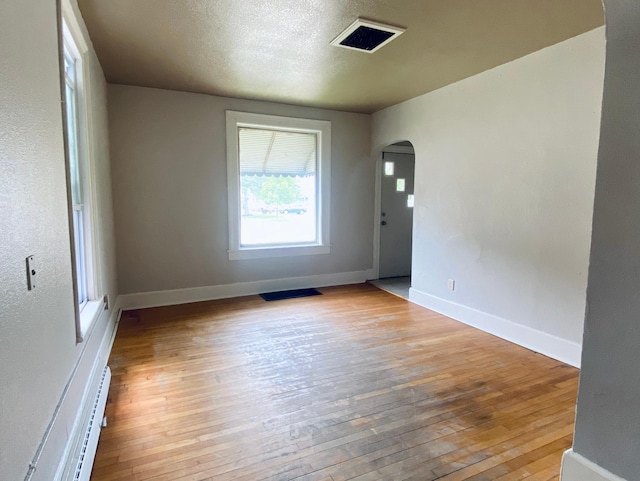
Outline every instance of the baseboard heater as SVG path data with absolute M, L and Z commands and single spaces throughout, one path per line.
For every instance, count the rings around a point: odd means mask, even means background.
M 110 367 L 106 366 L 102 374 L 94 402 L 86 424 L 86 429 L 80 443 L 79 450 L 74 457 L 74 461 L 77 456 L 77 461 L 73 475 L 69 480 L 76 481 L 89 481 L 97 448 L 100 432 L 103 425 L 104 413 L 106 405 L 111 377 Z

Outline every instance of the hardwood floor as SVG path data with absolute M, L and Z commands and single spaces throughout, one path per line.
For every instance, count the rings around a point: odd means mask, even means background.
M 325 295 L 267 303 L 257 296 L 127 312 L 123 315 L 109 362 L 113 375 L 107 412 L 109 424 L 102 433 L 91 480 L 239 481 L 276 480 L 322 481 L 369 480 L 557 480 L 562 452 L 571 446 L 578 375 L 578 370 L 422 308 L 367 284 L 320 289 Z

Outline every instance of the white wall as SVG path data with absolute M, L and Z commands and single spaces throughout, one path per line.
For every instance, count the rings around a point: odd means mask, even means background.
M 67 209 L 60 88 L 56 2 L 31 0 L 4 0 L 0 5 L 0 167 L 0 371 L 0 478 L 4 480 L 20 480 L 24 478 L 75 367 L 93 364 L 96 340 L 101 338 L 113 316 L 103 315 L 84 344 L 76 345 Z M 105 106 L 106 85 L 97 60 L 92 56 L 92 84 L 95 94 L 94 104 L 98 121 L 95 134 L 98 140 L 97 167 L 102 183 L 99 193 L 101 229 L 104 235 L 103 251 L 104 268 L 102 281 L 106 292 L 114 299 L 116 295 Z M 76 393 L 86 380 L 79 375 L 56 424 L 56 444 L 46 450 L 47 463 L 38 464 L 39 479 L 52 479 L 67 436 L 75 421 L 76 408 L 82 393 Z M 35 291 L 27 292 L 25 260 L 28 255 L 34 255 L 37 267 L 37 282 Z
M 138 87 L 109 85 L 109 111 L 119 275 L 121 293 L 137 293 L 217 286 L 266 280 L 350 272 L 363 272 L 372 268 L 372 230 L 375 166 L 370 157 L 370 117 L 365 115 Z M 331 253 L 327 255 L 233 261 L 228 260 L 228 236 L 225 109 L 248 112 L 325 120 L 332 121 L 331 200 Z
M 584 311 L 604 62 L 604 30 L 600 28 L 465 80 L 373 114 L 373 150 L 400 140 L 411 140 L 416 152 L 416 173 L 412 281 L 412 298 L 494 331 L 511 331 L 507 336 L 525 345 L 536 347 L 537 341 L 559 345 L 545 352 L 578 364 Z M 446 290 L 449 278 L 456 280 L 456 291 Z M 555 353 L 558 347 L 572 351 L 565 356 Z
M 589 307 L 585 321 L 584 344 L 573 451 L 607 470 L 630 481 L 640 480 L 640 188 L 640 39 L 640 4 L 636 1 L 606 0 L 607 58 L 593 220 L 593 230 L 587 299 Z M 584 479 L 580 473 L 563 471 L 563 480 L 576 481 Z M 606 479 L 615 479 L 608 474 Z

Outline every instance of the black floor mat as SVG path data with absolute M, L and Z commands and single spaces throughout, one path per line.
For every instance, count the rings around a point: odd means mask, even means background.
M 322 295 L 322 293 L 316 289 L 312 288 L 305 289 L 299 289 L 266 293 L 259 294 L 266 301 L 273 301 L 287 299 L 306 297 L 313 296 Z

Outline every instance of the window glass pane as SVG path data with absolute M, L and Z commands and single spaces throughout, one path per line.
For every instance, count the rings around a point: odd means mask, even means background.
M 69 79 L 75 84 L 76 72 L 76 64 L 75 60 L 68 50 L 67 50 L 65 46 L 64 55 L 64 63 L 65 77 Z
M 72 204 L 77 205 L 82 204 L 80 181 L 80 174 L 77 137 L 78 139 L 77 125 L 75 92 L 72 85 L 67 82 L 65 92 L 65 98 L 67 122 L 67 139 L 68 143 L 71 180 Z
M 76 62 L 70 52 L 65 47 L 64 54 L 65 82 L 65 98 L 67 129 L 67 137 L 69 152 L 72 200 L 73 205 L 78 205 L 82 203 L 81 195 L 78 144 L 77 104 L 76 89 Z
M 397 179 L 396 180 L 396 191 L 399 192 L 404 192 L 405 190 L 405 179 L 401 178 Z
M 407 207 L 412 208 L 414 207 L 414 196 L 413 194 L 409 194 L 407 197 Z
M 79 304 L 84 304 L 87 300 L 87 290 L 85 262 L 83 218 L 82 210 L 73 210 L 74 244 L 76 262 L 76 278 Z
M 313 133 L 306 133 L 242 127 L 238 129 L 239 142 L 240 196 L 241 217 L 240 228 L 240 245 L 244 247 L 276 245 L 291 245 L 317 243 L 317 203 L 318 199 L 317 170 L 317 135 Z
M 385 163 L 384 161 L 384 170 L 385 176 L 393 176 L 394 174 L 394 162 L 390 161 L 386 161 Z

